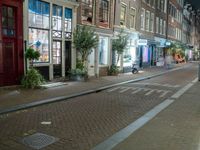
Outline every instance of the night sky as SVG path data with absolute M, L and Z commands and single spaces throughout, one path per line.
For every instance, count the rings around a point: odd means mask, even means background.
M 194 7 L 198 9 L 199 7 L 200 9 L 200 0 L 186 0 L 194 6 Z

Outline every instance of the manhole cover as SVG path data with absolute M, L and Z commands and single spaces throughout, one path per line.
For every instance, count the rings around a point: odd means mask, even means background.
M 52 136 L 47 135 L 42 133 L 35 133 L 35 134 L 25 137 L 22 141 L 22 143 L 34 149 L 38 149 L 38 150 L 47 146 L 59 140 L 57 139 L 59 138 L 56 138 Z

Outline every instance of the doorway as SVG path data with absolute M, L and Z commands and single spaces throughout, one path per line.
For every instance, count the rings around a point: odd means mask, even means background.
M 62 76 L 62 64 L 61 66 L 62 62 L 61 58 L 62 54 L 62 42 L 60 41 L 53 41 L 53 72 L 54 78 L 58 78 Z
M 69 72 L 71 68 L 71 41 L 66 41 L 65 44 L 65 76 L 68 76 L 69 75 L 68 71 Z

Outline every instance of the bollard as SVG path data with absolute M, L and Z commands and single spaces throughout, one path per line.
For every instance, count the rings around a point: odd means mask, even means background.
M 199 62 L 198 74 L 198 81 L 200 81 L 200 64 Z

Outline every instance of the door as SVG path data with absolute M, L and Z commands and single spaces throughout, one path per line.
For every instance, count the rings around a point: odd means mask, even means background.
M 65 44 L 65 75 L 67 76 L 68 75 L 68 71 L 70 71 L 71 67 L 71 41 L 66 41 Z
M 95 76 L 95 69 L 94 71 L 95 67 L 95 60 L 94 62 L 95 58 L 95 50 L 91 51 L 93 52 L 88 56 L 88 75 L 91 76 Z
M 61 59 L 62 53 L 61 55 L 62 49 L 62 42 L 60 41 L 53 41 L 53 51 L 52 49 L 53 53 L 53 70 L 54 78 L 57 78 L 62 76 L 62 64 L 61 66 L 62 62 Z
M 18 65 L 17 61 L 18 57 L 17 50 L 17 33 L 16 29 L 17 25 L 16 12 L 16 8 L 14 7 L 3 5 L 2 4 L 1 15 L 2 13 L 1 20 L 1 28 L 2 34 L 1 32 L 2 38 L 2 47 L 0 50 L 0 71 L 1 85 L 8 85 L 17 83 L 17 79 L 18 75 L 17 71 Z

